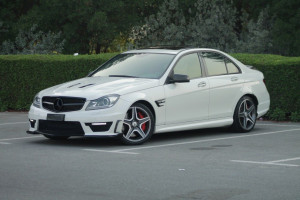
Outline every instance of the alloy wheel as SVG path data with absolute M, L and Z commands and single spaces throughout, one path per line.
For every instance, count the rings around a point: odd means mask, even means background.
M 254 103 L 248 99 L 244 99 L 241 103 L 238 112 L 238 117 L 240 125 L 244 130 L 248 130 L 252 129 L 255 124 L 256 120 L 256 107 Z
M 150 115 L 146 110 L 141 107 L 137 106 L 132 106 L 128 111 L 123 122 L 123 131 L 122 129 L 124 139 L 131 142 L 132 143 L 137 143 L 142 141 L 146 139 L 150 133 L 151 129 L 151 119 Z

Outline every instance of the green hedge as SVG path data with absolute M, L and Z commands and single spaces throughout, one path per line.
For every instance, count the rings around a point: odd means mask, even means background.
M 77 56 L 67 55 L 12 55 L 0 56 L 0 110 L 28 110 L 35 94 L 41 90 L 64 82 L 84 77 L 91 71 L 112 57 L 117 54 L 101 54 L 99 55 L 81 55 Z
M 0 56 L 0 110 L 28 110 L 34 96 L 37 92 L 45 88 L 61 83 L 83 77 L 98 66 L 116 54 L 101 54 L 99 55 L 81 55 L 77 56 L 65 55 L 16 55 Z M 300 121 L 300 77 L 299 73 L 300 65 L 300 57 L 285 57 L 276 55 L 254 54 L 233 54 L 233 56 L 245 64 L 253 66 L 264 73 L 267 87 L 271 97 L 271 107 L 270 111 L 267 115 L 268 118 L 275 120 L 285 120 Z

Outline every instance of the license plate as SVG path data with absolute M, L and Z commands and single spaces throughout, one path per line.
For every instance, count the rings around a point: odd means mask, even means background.
M 56 121 L 64 121 L 65 119 L 65 115 L 63 114 L 47 114 L 47 120 Z

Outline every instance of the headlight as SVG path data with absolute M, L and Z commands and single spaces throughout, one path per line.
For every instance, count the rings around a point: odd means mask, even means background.
M 33 102 L 33 106 L 38 107 L 36 108 L 40 108 L 40 104 L 41 98 L 37 95 L 39 94 L 35 95 Z
M 103 109 L 111 107 L 114 105 L 115 105 L 119 98 L 119 95 L 115 94 L 111 95 L 104 96 L 94 100 L 91 100 L 86 109 L 86 110 L 90 110 Z

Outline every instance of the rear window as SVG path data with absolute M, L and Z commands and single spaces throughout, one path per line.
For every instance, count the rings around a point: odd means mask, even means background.
M 211 76 L 227 74 L 227 71 L 223 56 L 219 54 L 211 52 L 204 52 L 203 51 L 202 56 L 206 64 L 207 69 L 209 77 L 210 76 Z

